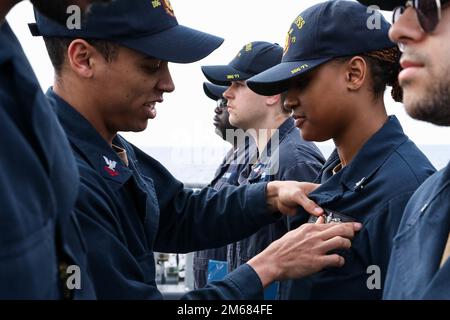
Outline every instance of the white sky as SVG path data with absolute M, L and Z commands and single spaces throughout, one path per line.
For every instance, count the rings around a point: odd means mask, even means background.
M 204 95 L 201 84 L 205 81 L 200 69 L 200 65 L 217 64 L 226 64 L 231 60 L 244 44 L 253 41 L 267 41 L 280 43 L 283 47 L 286 33 L 291 23 L 299 13 L 308 7 L 322 1 L 312 0 L 188 0 L 171 0 L 179 23 L 194 28 L 214 34 L 225 38 L 225 43 L 210 56 L 199 62 L 187 65 L 171 64 L 170 68 L 176 87 L 175 93 L 166 94 L 164 103 L 157 106 L 158 112 L 157 118 L 151 121 L 147 130 L 141 133 L 125 134 L 129 140 L 142 148 L 157 146 L 217 146 L 223 143 L 220 138 L 215 135 L 212 120 L 215 103 Z M 32 38 L 25 23 L 34 21 L 31 4 L 26 1 L 17 5 L 7 17 L 9 22 L 22 44 L 44 90 L 53 83 L 53 71 L 41 38 Z M 386 94 L 386 102 L 389 114 L 396 114 L 410 138 L 418 144 L 449 144 L 450 128 L 444 128 L 411 119 L 406 114 L 401 104 L 395 103 L 390 99 L 390 94 Z M 390 14 L 386 17 L 390 20 Z

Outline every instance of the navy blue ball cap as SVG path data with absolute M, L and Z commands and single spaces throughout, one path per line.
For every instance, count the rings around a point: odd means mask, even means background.
M 211 82 L 218 85 L 224 85 L 229 86 L 232 81 L 244 81 L 276 65 L 281 62 L 283 50 L 280 45 L 261 41 L 256 41 L 247 44 L 241 49 L 233 60 L 227 65 L 202 66 L 202 70 L 206 78 Z
M 170 62 L 181 63 L 188 63 L 200 60 L 207 56 L 223 43 L 223 39 L 203 32 L 179 25 L 169 0 L 116 0 L 108 4 L 93 4 L 87 16 L 78 27 L 70 22 L 70 14 L 67 25 L 61 25 L 46 17 L 39 12 L 35 10 L 36 24 L 29 25 L 34 36 L 92 39 L 110 41 L 137 51 L 147 56 Z
M 206 95 L 211 99 L 216 101 L 222 98 L 223 98 L 223 93 L 229 88 L 226 86 L 221 86 L 206 82 L 204 82 L 203 85 L 203 89 Z
M 255 92 L 262 95 L 271 95 L 278 94 L 287 90 L 291 79 L 312 70 L 322 64 L 335 58 L 356 55 L 389 48 L 396 45 L 387 37 L 390 25 L 379 12 L 375 13 L 357 2 L 340 0 L 319 3 L 305 10 L 295 19 L 288 32 L 282 62 L 278 65 L 248 80 L 247 85 Z M 374 14 L 379 23 L 371 24 Z
M 367 6 L 371 6 L 373 5 L 377 6 L 382 10 L 392 10 L 397 7 L 400 6 L 405 5 L 406 1 L 407 0 L 359 0 L 357 1 Z

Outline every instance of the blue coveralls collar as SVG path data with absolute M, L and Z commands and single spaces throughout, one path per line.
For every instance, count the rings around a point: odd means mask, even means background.
M 47 97 L 54 101 L 54 109 L 65 130 L 72 145 L 87 158 L 92 167 L 96 169 L 100 175 L 109 181 L 112 181 L 117 188 L 122 187 L 133 174 L 131 170 L 125 165 L 113 149 L 84 117 L 50 88 L 46 93 Z M 120 136 L 117 135 L 113 140 L 113 144 L 125 149 Z
M 284 121 L 278 129 L 278 132 L 279 144 L 281 143 L 291 130 L 295 128 L 295 123 L 293 118 L 291 117 L 290 117 Z M 266 152 L 263 153 L 267 158 L 271 158 L 271 149 L 272 151 L 271 145 L 273 140 L 273 136 L 268 142 L 266 145 L 265 150 Z M 258 151 L 258 158 L 262 153 Z M 264 160 L 259 158 L 260 161 L 257 162 L 263 162 Z
M 404 133 L 402 128 L 398 120 L 395 116 L 389 116 L 384 125 L 367 141 L 356 155 L 349 165 L 342 169 L 340 177 L 341 184 L 350 190 L 355 192 L 364 187 L 364 185 L 378 170 L 383 164 L 399 146 L 409 139 Z M 336 149 L 330 157 L 323 170 L 331 171 L 338 162 L 336 161 L 338 157 Z
M 272 136 L 269 140 L 263 152 L 256 149 L 254 154 L 249 156 L 253 157 L 250 160 L 250 164 L 246 172 L 243 173 L 243 176 L 247 177 L 249 182 L 253 183 L 258 181 L 264 174 L 264 168 L 269 166 L 273 160 L 272 155 L 273 150 L 272 146 L 272 142 L 274 137 Z M 284 121 L 278 129 L 278 147 L 282 142 L 295 127 L 294 118 L 290 117 Z
M 279 131 L 279 136 L 280 142 L 286 137 L 291 130 L 295 128 L 295 122 L 293 118 L 291 116 L 284 121 L 278 129 Z M 270 143 L 271 139 L 269 142 Z

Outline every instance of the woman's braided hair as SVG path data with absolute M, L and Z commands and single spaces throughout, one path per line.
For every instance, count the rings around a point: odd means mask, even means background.
M 403 92 L 398 82 L 398 75 L 401 69 L 399 61 L 401 53 L 397 46 L 388 48 L 361 54 L 359 56 L 363 57 L 367 63 L 372 74 L 374 96 L 378 97 L 383 95 L 387 85 L 392 87 L 391 95 L 394 100 L 398 102 L 402 102 Z M 335 62 L 342 63 L 352 59 L 348 56 L 334 59 Z
M 397 46 L 363 54 L 362 56 L 367 59 L 371 71 L 374 84 L 373 83 L 373 88 L 376 95 L 383 94 L 387 85 L 392 87 L 391 95 L 394 100 L 398 102 L 402 102 L 403 96 L 403 92 L 398 81 L 398 75 L 401 69 L 399 61 L 401 53 Z

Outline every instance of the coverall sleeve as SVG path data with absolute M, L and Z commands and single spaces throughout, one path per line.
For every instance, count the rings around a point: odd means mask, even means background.
M 160 163 L 136 149 L 135 152 L 139 161 L 139 168 L 144 178 L 154 185 L 160 209 L 160 222 L 155 244 L 155 251 L 162 252 L 189 252 L 203 249 L 219 247 L 244 238 L 252 234 L 264 226 L 273 223 L 279 218 L 281 214 L 272 214 L 268 209 L 266 202 L 266 183 L 238 187 L 230 186 L 218 191 L 211 188 L 205 188 L 197 192 L 184 188 L 183 184 L 172 176 Z
M 225 277 L 223 280 L 211 282 L 205 287 L 188 293 L 182 297 L 182 299 L 197 300 L 263 300 L 264 297 L 262 284 L 256 272 L 247 264 L 243 264 Z
M 79 222 L 87 247 L 87 254 L 90 271 L 97 295 L 101 299 L 161 299 L 163 295 L 158 291 L 155 281 L 155 264 L 152 251 L 136 258 L 127 244 L 127 239 L 121 228 L 121 222 L 117 220 L 119 216 L 116 211 L 120 206 L 115 197 L 107 193 L 107 184 L 103 185 L 101 179 L 96 180 L 82 172 L 81 184 L 75 212 Z M 183 299 L 258 299 L 263 296 L 262 286 L 258 276 L 250 266 L 246 265 L 228 276 L 222 281 L 213 283 L 200 291 L 188 293 Z

